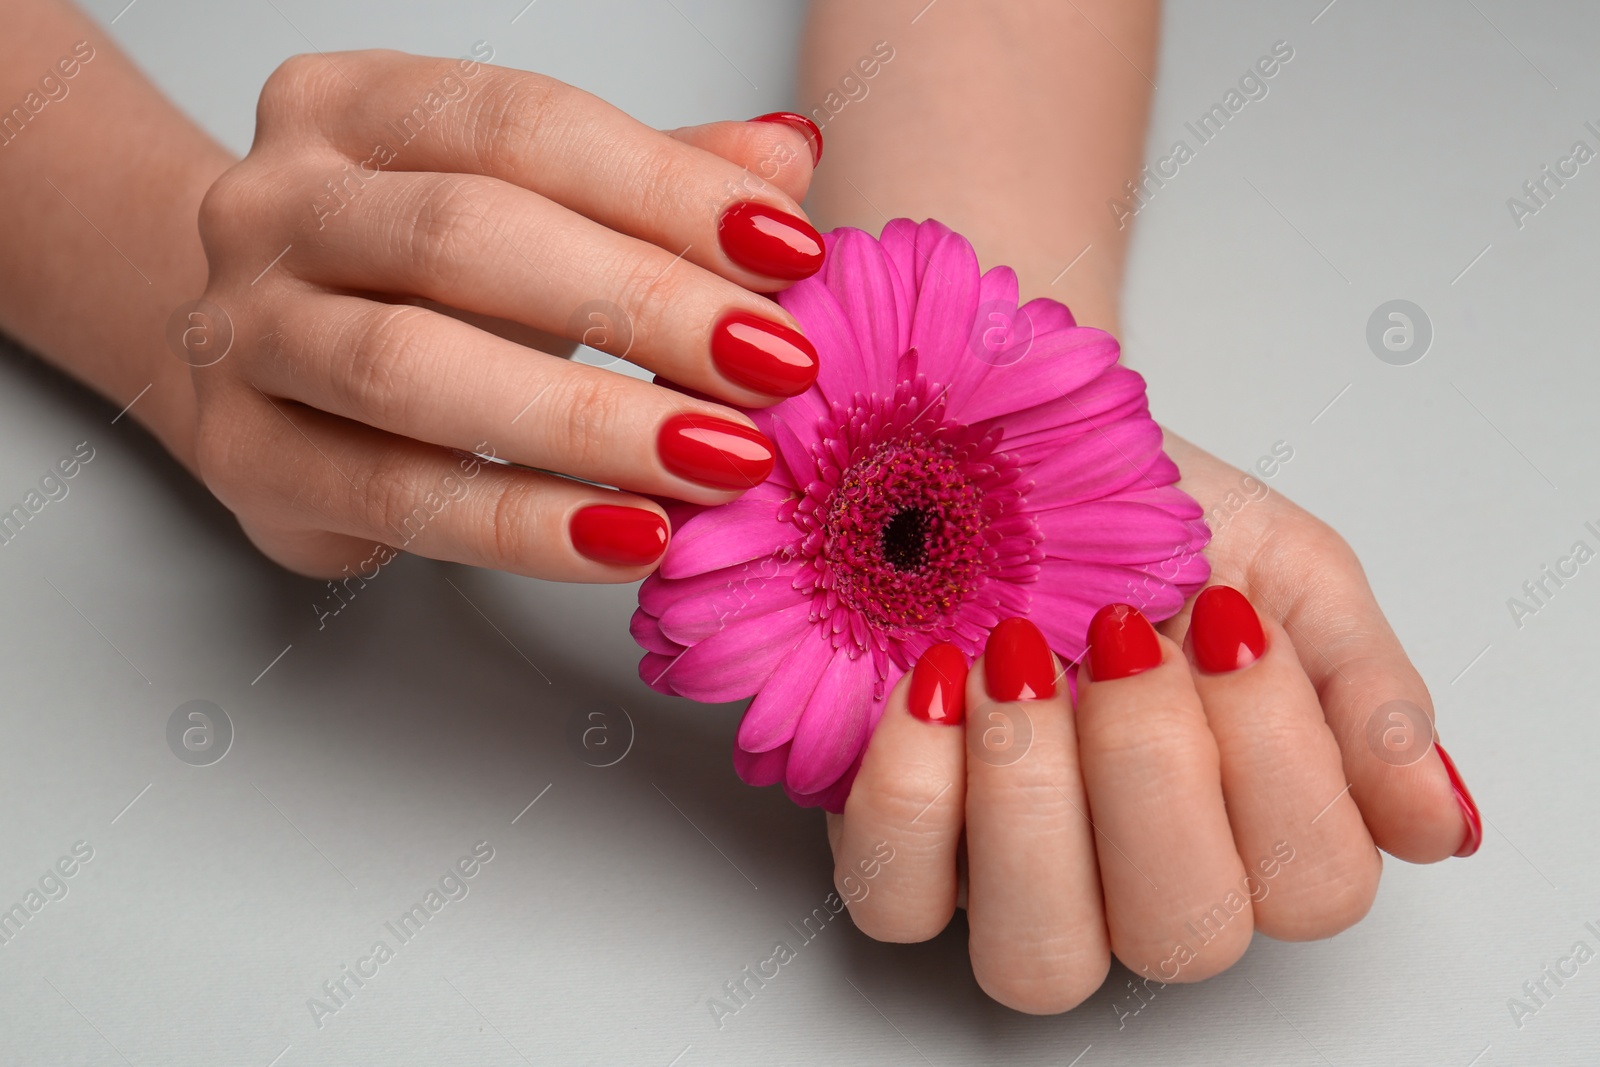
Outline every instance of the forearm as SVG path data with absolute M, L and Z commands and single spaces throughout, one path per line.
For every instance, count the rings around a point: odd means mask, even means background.
M 868 5 L 851 0 L 813 0 L 802 61 L 801 99 L 823 125 L 827 160 L 817 173 L 808 204 L 813 218 L 828 226 L 853 225 L 876 233 L 890 216 L 935 217 L 972 240 L 984 268 L 1004 262 L 1018 271 L 1023 300 L 1046 295 L 1070 305 L 1081 323 L 1115 330 L 1128 231 L 1106 206 L 1139 171 L 1156 59 L 1158 0 L 1010 0 L 1002 5 L 973 0 L 886 0 Z M 856 64 L 883 40 L 894 57 L 868 82 Z
M 184 117 L 139 73 L 98 25 L 69 4 L 24 0 L 9 5 L 7 31 L 0 39 L 0 229 L 8 237 L 0 247 L 0 328 L 122 407 L 149 387 L 130 410 L 183 462 L 192 466 L 193 395 L 189 368 L 166 343 L 167 320 L 182 303 L 200 296 L 206 282 L 206 261 L 196 229 L 196 210 L 208 186 L 231 162 L 230 155 Z

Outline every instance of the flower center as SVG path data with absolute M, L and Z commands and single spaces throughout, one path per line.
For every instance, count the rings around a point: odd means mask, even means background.
M 893 658 L 903 666 L 933 642 L 952 639 L 973 653 L 1000 609 L 1020 614 L 1028 600 L 1016 583 L 1031 581 L 1041 555 L 1037 528 L 1026 513 L 1017 462 L 997 449 L 999 434 L 945 421 L 942 395 L 921 377 L 898 385 L 892 397 L 858 395 L 848 408 L 836 405 L 822 423 L 819 443 L 813 448 L 819 475 L 782 513 L 804 530 L 798 553 L 807 559 L 794 584 L 813 595 L 813 615 L 831 623 L 835 644 Z
M 907 507 L 895 512 L 883 527 L 880 534 L 882 555 L 889 564 L 899 571 L 913 571 L 919 569 L 928 561 L 927 539 L 930 511 L 919 507 Z

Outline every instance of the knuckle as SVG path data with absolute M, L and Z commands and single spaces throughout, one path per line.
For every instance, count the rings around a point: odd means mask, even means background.
M 541 501 L 537 482 L 530 478 L 513 476 L 503 480 L 494 499 L 490 515 L 491 528 L 489 542 L 493 549 L 497 564 L 504 569 L 510 569 L 517 564 L 526 562 L 530 556 L 541 555 L 547 535 L 541 520 Z
M 423 348 L 431 313 L 414 305 L 376 305 L 356 324 L 353 344 L 334 346 L 348 351 L 334 377 L 337 394 L 346 411 L 357 412 L 376 425 L 391 427 L 405 423 L 415 399 L 409 370 L 415 362 L 416 353 Z
M 240 219 L 248 214 L 255 199 L 254 183 L 250 180 L 243 164 L 235 164 L 216 179 L 203 196 L 198 212 L 198 227 L 202 240 L 210 250 L 219 239 L 226 239 L 238 233 Z
M 374 462 L 364 479 L 357 505 L 361 513 L 386 540 L 391 537 L 407 542 L 426 535 L 431 515 L 418 496 L 410 469 L 399 456 Z
M 610 275 L 618 280 L 619 303 L 628 318 L 632 337 L 658 337 L 671 334 L 670 321 L 675 308 L 680 318 L 684 313 L 685 286 L 680 275 L 683 266 L 674 267 L 669 253 L 652 251 L 645 255 L 634 255 L 631 250 L 621 254 L 618 261 L 611 264 Z
M 429 185 L 418 203 L 409 236 L 407 260 L 420 283 L 437 291 L 448 290 L 462 279 L 473 263 L 482 258 L 494 230 L 483 208 L 493 198 L 489 183 L 469 177 L 442 176 Z
M 589 372 L 590 368 L 581 368 L 585 373 L 568 375 L 572 380 L 565 390 L 566 396 L 546 407 L 554 420 L 546 425 L 546 433 L 552 436 L 551 444 L 568 457 L 568 465 L 575 468 L 564 473 L 574 474 L 616 466 L 616 442 L 637 432 L 640 428 L 638 414 L 626 412 L 622 390 L 624 382 L 612 380 L 621 377 L 606 371 Z
M 539 157 L 538 146 L 559 114 L 573 103 L 580 91 L 555 79 L 531 73 L 519 73 L 494 84 L 493 88 L 479 97 L 471 113 L 479 161 L 489 173 L 509 174 L 525 171 L 531 161 Z
M 924 761 L 896 763 L 891 774 L 875 776 L 870 789 L 855 788 L 847 802 L 847 811 L 865 808 L 874 820 L 912 834 L 943 830 L 959 819 L 963 792 L 953 787 L 952 777 L 939 768 Z
M 1101 761 L 1120 767 L 1141 768 L 1141 774 L 1152 788 L 1165 787 L 1181 788 L 1181 782 L 1172 779 L 1190 780 L 1196 768 L 1212 768 L 1219 765 L 1220 757 L 1215 739 L 1205 721 L 1204 712 L 1187 700 L 1150 700 L 1139 703 L 1137 722 L 1130 722 L 1130 716 L 1115 714 L 1084 715 L 1078 722 L 1083 761 Z
M 681 215 L 686 192 L 704 186 L 706 178 L 703 165 L 682 150 L 677 142 L 668 139 L 651 149 L 642 157 L 637 190 L 643 218 L 670 219 Z
M 287 119 L 307 113 L 308 107 L 336 92 L 340 77 L 331 60 L 322 55 L 303 53 L 288 57 L 269 75 L 263 85 L 258 104 L 258 118 L 264 129 Z

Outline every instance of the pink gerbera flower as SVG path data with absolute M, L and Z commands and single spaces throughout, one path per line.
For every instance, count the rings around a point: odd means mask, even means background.
M 853 228 L 828 233 L 825 268 L 777 296 L 819 351 L 820 378 L 807 393 L 748 414 L 776 445 L 779 457 L 768 480 L 727 506 L 674 505 L 675 534 L 659 569 L 641 587 L 631 632 L 644 650 L 640 677 L 657 690 L 706 702 L 752 698 L 738 732 L 734 765 L 750 784 L 782 783 L 795 801 L 839 811 L 890 689 L 927 648 L 948 640 L 974 658 L 1000 619 L 1028 615 L 1066 661 L 1082 656 L 1089 618 L 1107 602 L 1135 602 L 1151 619 L 1169 618 L 1209 575 L 1201 550 L 1209 538 L 1199 505 L 1174 485 L 1180 473 L 1164 453 L 1139 374 L 1118 365 L 1119 344 L 1103 331 L 1077 326 L 1065 305 L 1039 298 L 1018 309 L 1017 276 L 1005 266 L 981 274 L 971 244 L 937 222 L 898 219 L 885 226 L 881 241 Z

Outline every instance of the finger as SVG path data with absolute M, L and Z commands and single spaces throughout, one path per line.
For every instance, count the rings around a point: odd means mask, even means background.
M 780 190 L 797 204 L 805 200 L 816 164 L 820 163 L 823 147 L 822 133 L 812 120 L 792 112 L 777 112 L 744 122 L 716 122 L 665 131 L 675 139 L 712 153 L 738 165 Z
M 655 246 L 611 231 L 553 202 L 496 179 L 446 174 L 395 174 L 372 180 L 357 200 L 285 257 L 285 266 L 299 277 L 335 289 L 414 296 L 571 338 L 742 406 L 763 406 L 807 390 L 817 378 L 817 355 L 791 315 L 777 304 Z
M 335 179 L 331 197 L 313 206 L 313 212 L 334 210 L 341 197 L 336 189 L 349 179 L 395 170 L 483 174 L 522 186 L 608 227 L 652 243 L 753 290 L 772 291 L 821 268 L 823 243 L 791 198 L 736 164 L 650 128 L 594 95 L 541 75 L 466 61 L 361 52 L 293 59 L 276 71 L 263 90 L 257 126 L 269 138 L 282 129 L 323 135 L 351 162 Z
M 943 643 L 928 650 L 892 692 L 867 749 L 844 809 L 841 837 L 835 849 L 835 884 L 858 927 L 878 941 L 917 942 L 937 936 L 953 917 L 957 896 L 957 848 L 964 819 L 965 771 L 964 707 L 968 666 L 957 647 Z
M 1132 970 L 1162 982 L 1202 980 L 1230 967 L 1248 947 L 1253 927 L 1251 903 L 1224 805 L 1218 751 L 1181 649 L 1156 634 L 1142 614 L 1128 605 L 1107 605 L 1090 622 L 1087 678 L 1080 674 L 1077 719 L 1085 786 L 1094 823 L 1111 945 L 1118 958 Z
M 1471 855 L 1482 841 L 1482 818 L 1436 740 L 1433 703 L 1426 684 L 1410 661 L 1377 604 L 1353 553 L 1331 530 L 1308 523 L 1300 560 L 1282 566 L 1312 567 L 1301 590 L 1275 606 L 1261 600 L 1272 614 L 1279 614 L 1321 702 L 1324 715 L 1340 746 L 1345 776 L 1375 843 L 1387 852 L 1412 862 L 1434 862 L 1452 855 Z
M 991 997 L 1017 1010 L 1041 1014 L 1069 1010 L 1099 988 L 1109 968 L 1109 952 L 1094 850 L 1070 706 L 1059 664 L 1036 625 L 1024 619 L 1008 619 L 995 628 L 968 681 L 967 842 L 969 947 L 975 978 Z
M 1240 533 L 1228 539 L 1252 550 L 1213 560 L 1215 574 L 1225 575 L 1286 630 L 1321 701 L 1323 713 L 1340 746 L 1346 779 L 1374 840 L 1385 851 L 1412 862 L 1433 862 L 1451 855 L 1471 855 L 1482 842 L 1482 820 L 1471 797 L 1436 738 L 1432 698 L 1378 606 L 1355 553 L 1331 528 L 1279 497 L 1271 509 L 1232 518 Z M 1190 489 L 1199 499 L 1219 499 L 1236 491 L 1243 475 L 1211 460 L 1184 440 L 1168 432 L 1164 446 L 1181 468 L 1206 472 Z M 1187 625 L 1187 612 L 1164 623 L 1164 632 L 1179 640 Z
M 198 437 L 199 467 L 206 484 L 232 511 L 252 516 L 246 531 L 285 566 L 316 576 L 340 575 L 363 585 L 400 551 L 557 581 L 630 582 L 646 576 L 665 549 L 670 530 L 660 506 L 647 499 L 505 465 L 385 433 L 310 408 L 258 395 L 231 405 L 227 433 L 203 424 Z M 273 455 L 273 464 L 260 464 L 262 454 Z
M 312 293 L 284 303 L 265 343 L 284 352 L 282 358 L 261 359 L 257 366 L 259 389 L 392 433 L 441 446 L 473 450 L 487 438 L 502 459 L 619 488 L 703 503 L 721 503 L 762 482 L 773 467 L 773 447 L 739 413 L 605 369 L 572 363 L 527 349 L 425 309 L 384 304 L 355 297 Z
M 1219 752 L 1223 795 L 1236 847 L 1247 873 L 1245 885 L 1258 930 L 1279 939 L 1306 940 L 1328 937 L 1356 923 L 1367 913 L 1375 896 L 1382 863 L 1356 805 L 1348 797 L 1339 748 L 1322 715 L 1320 704 L 1285 632 L 1271 619 L 1262 620 L 1244 596 L 1227 586 L 1211 586 L 1196 598 L 1186 647 L 1197 692 Z

